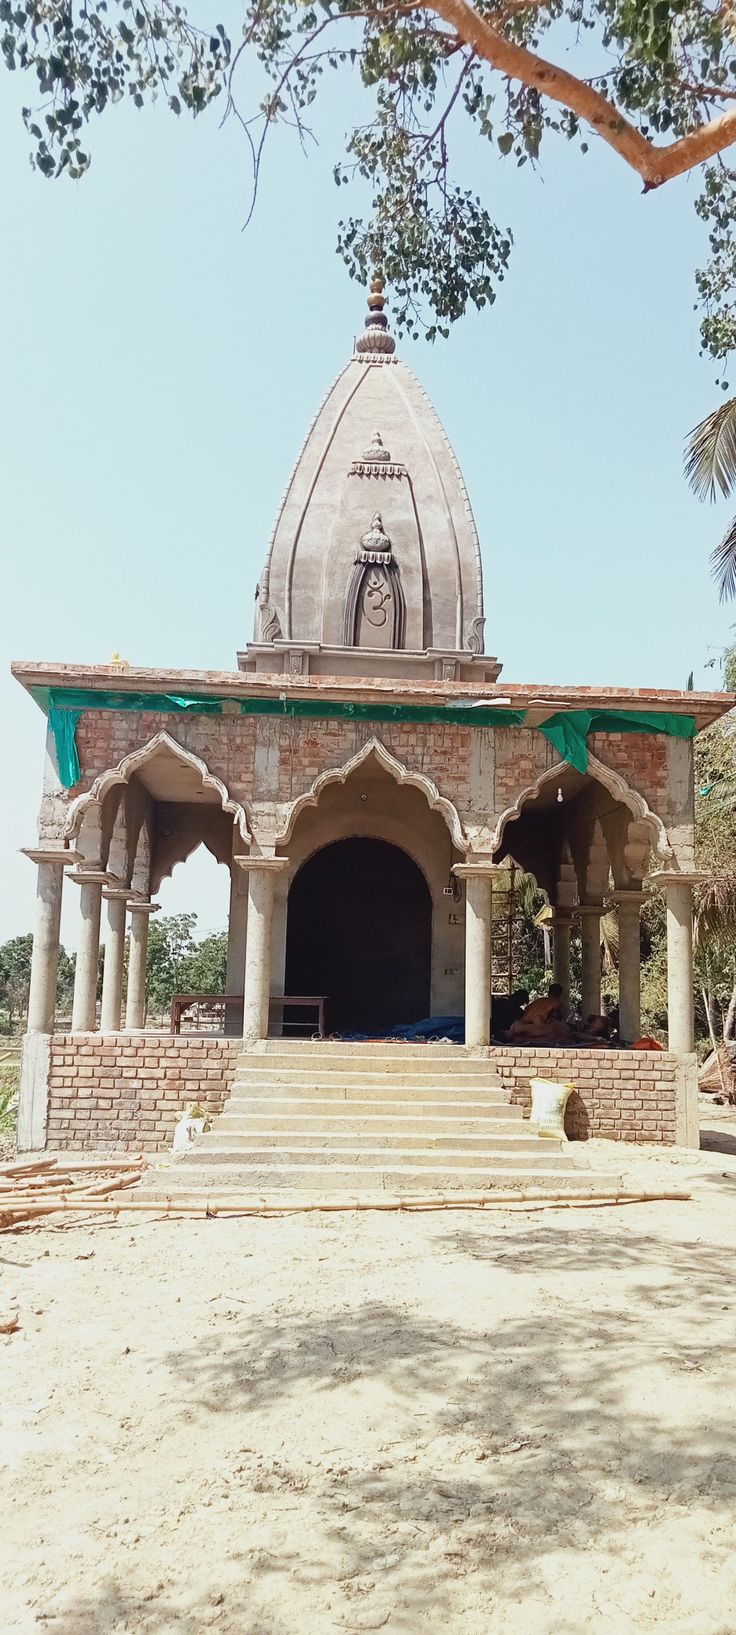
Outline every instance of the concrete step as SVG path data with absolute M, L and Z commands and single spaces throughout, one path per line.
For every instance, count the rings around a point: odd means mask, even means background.
M 213 1165 L 240 1160 L 256 1167 L 320 1166 L 326 1168 L 346 1163 L 362 1168 L 384 1168 L 389 1154 L 396 1162 L 420 1169 L 434 1166 L 438 1161 L 437 1148 L 405 1145 L 361 1145 L 357 1143 L 331 1144 L 325 1141 L 311 1146 L 290 1140 L 272 1145 L 262 1142 L 257 1134 L 252 1137 L 231 1135 L 219 1140 L 211 1134 L 198 1142 L 195 1150 L 182 1161 L 188 1164 L 200 1160 Z M 504 1151 L 494 1144 L 494 1149 L 465 1151 L 448 1146 L 441 1149 L 441 1164 L 448 1169 L 471 1167 L 479 1172 L 488 1167 L 518 1166 L 521 1161 L 528 1168 L 566 1166 L 569 1162 L 560 1144 L 545 1142 L 541 1148 L 530 1141 Z
M 615 1192 L 621 1185 L 621 1178 L 611 1174 L 576 1169 L 572 1164 L 559 1167 L 482 1167 L 448 1168 L 439 1159 L 435 1166 L 418 1167 L 406 1161 L 368 1169 L 347 1162 L 326 1166 L 300 1164 L 255 1166 L 246 1161 L 226 1165 L 196 1164 L 189 1156 L 163 1171 L 151 1170 L 139 1189 L 144 1196 L 157 1198 L 207 1195 L 212 1201 L 231 1193 L 291 1203 L 295 1193 L 312 1200 L 348 1194 L 411 1194 L 424 1197 L 447 1193 L 475 1195 L 482 1192 L 515 1191 L 537 1195 L 564 1193 L 571 1196 Z
M 497 1080 L 489 1081 L 443 1078 L 414 1080 L 404 1076 L 377 1077 L 362 1075 L 300 1075 L 279 1073 L 272 1075 L 235 1076 L 231 1088 L 231 1094 L 248 1096 L 257 1091 L 314 1094 L 342 1098 L 352 1094 L 378 1097 L 451 1100 L 470 1096 L 500 1103 L 509 1101 L 510 1090 Z
M 281 1069 L 250 1071 L 238 1069 L 233 1078 L 233 1086 L 291 1084 L 304 1086 L 325 1085 L 352 1088 L 390 1086 L 395 1088 L 432 1089 L 479 1091 L 505 1093 L 504 1081 L 496 1076 L 486 1075 L 456 1075 L 450 1072 L 444 1074 L 392 1073 L 366 1073 L 359 1070 L 310 1072 Z
M 333 1127 L 330 1132 L 319 1126 L 309 1130 L 302 1127 L 253 1129 L 248 1121 L 233 1121 L 226 1129 L 220 1119 L 216 1126 L 197 1142 L 197 1151 L 211 1153 L 222 1148 L 278 1147 L 287 1150 L 329 1149 L 362 1152 L 408 1151 L 429 1152 L 440 1150 L 459 1153 L 474 1152 L 480 1161 L 512 1153 L 539 1154 L 540 1138 L 535 1134 L 516 1132 L 505 1134 L 489 1134 L 484 1131 L 467 1134 L 451 1129 L 408 1131 L 389 1129 L 382 1132 L 371 1129 Z M 543 1144 L 551 1150 L 562 1150 L 562 1143 L 549 1140 Z
M 450 1113 L 422 1115 L 420 1109 L 406 1109 L 404 1104 L 391 1104 L 380 1111 L 363 1112 L 364 1107 L 375 1108 L 375 1103 L 340 1103 L 344 1111 L 336 1112 L 334 1102 L 271 1102 L 266 1098 L 255 1102 L 228 1103 L 214 1125 L 215 1130 L 283 1130 L 352 1132 L 370 1134 L 452 1133 L 467 1136 L 479 1135 L 491 1139 L 504 1135 L 523 1135 L 527 1126 L 521 1115 L 521 1108 L 501 1108 L 492 1112 L 511 1114 L 518 1111 L 518 1118 L 509 1117 Z
M 427 1056 L 367 1056 L 361 1059 L 356 1056 L 329 1056 L 315 1055 L 293 1056 L 238 1056 L 236 1063 L 236 1074 L 244 1073 L 251 1078 L 262 1072 L 271 1077 L 277 1073 L 305 1073 L 319 1078 L 324 1074 L 342 1074 L 349 1077 L 400 1077 L 404 1074 L 413 1079 L 430 1079 L 450 1077 L 461 1079 L 497 1079 L 499 1072 L 490 1059 L 477 1060 L 468 1056 L 438 1056 L 432 1050 Z
M 492 1055 L 493 1047 L 480 1047 L 460 1045 L 447 1040 L 408 1042 L 395 1039 L 356 1041 L 340 1038 L 326 1038 L 318 1039 L 276 1037 L 243 1045 L 241 1057 L 261 1055 L 296 1056 L 317 1053 L 325 1055 L 351 1055 L 359 1057 L 438 1054 L 471 1060 L 487 1058 Z

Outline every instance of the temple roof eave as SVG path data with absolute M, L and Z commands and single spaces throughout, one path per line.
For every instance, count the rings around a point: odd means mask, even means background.
M 372 699 L 407 704 L 484 702 L 532 712 L 532 716 L 542 718 L 560 710 L 613 709 L 677 713 L 694 717 L 699 732 L 736 707 L 736 694 L 725 692 L 694 692 L 668 689 L 546 685 L 538 683 L 487 683 L 427 680 L 367 679 L 347 676 L 293 675 L 201 670 L 177 670 L 138 666 L 73 664 L 42 661 L 14 661 L 10 669 L 15 678 L 43 709 L 47 709 L 49 691 L 55 689 L 126 693 L 196 695 L 235 702 L 260 697 L 368 702 Z

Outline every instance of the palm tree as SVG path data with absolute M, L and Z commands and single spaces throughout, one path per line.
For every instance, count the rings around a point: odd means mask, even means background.
M 692 430 L 686 443 L 685 476 L 698 499 L 714 501 L 718 490 L 726 497 L 736 488 L 736 397 L 723 403 Z M 721 601 L 736 597 L 736 518 L 734 518 L 722 540 L 711 555 L 711 569 L 718 588 Z

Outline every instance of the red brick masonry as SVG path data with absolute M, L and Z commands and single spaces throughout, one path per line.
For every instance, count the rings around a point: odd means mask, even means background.
M 175 1123 L 187 1105 L 197 1100 L 212 1115 L 220 1112 L 233 1079 L 241 1042 L 235 1039 L 159 1034 L 118 1034 L 113 1036 L 57 1035 L 52 1038 L 49 1080 L 48 1147 L 156 1151 L 170 1146 Z M 513 1101 L 530 1106 L 529 1080 L 533 1075 L 571 1082 L 575 1088 L 568 1104 L 566 1129 L 573 1140 L 597 1136 L 623 1140 L 687 1144 L 689 1130 L 694 1145 L 692 1115 L 696 1105 L 694 1059 L 664 1052 L 564 1051 L 508 1049 L 489 1050 L 489 1069 L 511 1088 Z
M 48 1148 L 110 1148 L 116 1150 L 160 1150 L 170 1145 L 175 1124 L 189 1103 L 199 1102 L 209 1114 L 219 1114 L 228 1093 L 242 1045 L 239 1039 L 175 1036 L 167 1034 L 118 1034 L 106 1037 L 62 1035 L 52 1037 L 49 1079 Z
M 492 1063 L 512 1091 L 512 1100 L 528 1109 L 531 1101 L 529 1082 L 531 1076 L 569 1082 L 575 1087 L 566 1110 L 566 1132 L 569 1138 L 583 1140 L 592 1136 L 631 1141 L 674 1143 L 683 1136 L 678 1130 L 678 1106 L 687 1060 L 668 1052 L 528 1050 L 508 1049 L 493 1049 Z

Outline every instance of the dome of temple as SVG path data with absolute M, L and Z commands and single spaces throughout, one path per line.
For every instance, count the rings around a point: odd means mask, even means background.
M 428 397 L 396 352 L 386 317 L 382 281 L 372 280 L 368 315 L 352 356 L 329 391 L 310 428 L 285 493 L 258 588 L 254 644 L 239 659 L 242 668 L 369 676 L 428 675 L 449 679 L 495 679 L 500 666 L 483 655 L 483 595 L 480 547 L 467 492 L 448 438 Z M 377 517 L 385 544 L 379 552 L 365 547 Z

